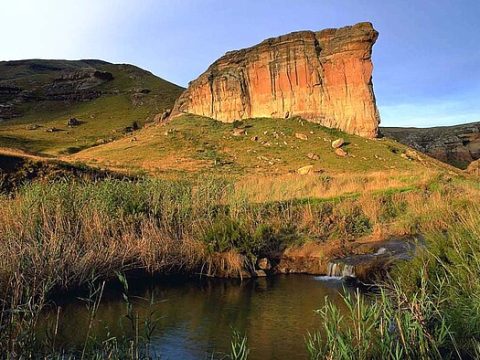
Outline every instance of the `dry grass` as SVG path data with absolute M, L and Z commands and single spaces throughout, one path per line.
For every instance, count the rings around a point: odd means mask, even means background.
M 417 234 L 433 229 L 447 229 L 454 209 L 461 209 L 479 197 L 479 190 L 462 182 L 440 179 L 421 178 L 418 184 L 407 191 L 402 188 L 379 192 L 377 186 L 385 181 L 397 186 L 402 184 L 401 180 L 379 175 L 370 177 L 370 185 L 354 177 L 349 181 L 331 180 L 338 192 L 366 191 L 360 196 L 338 197 L 328 200 L 311 197 L 302 202 L 274 192 L 253 197 L 258 203 L 252 203 L 252 193 L 244 183 L 236 185 L 226 181 L 207 179 L 198 183 L 160 181 L 126 182 L 110 180 L 92 184 L 63 183 L 50 185 L 31 185 L 12 198 L 0 199 L 0 282 L 4 285 L 21 280 L 33 293 L 45 288 L 69 289 L 82 285 L 94 278 L 110 279 L 119 271 L 143 270 L 149 273 L 200 272 L 206 275 L 227 276 L 238 276 L 254 262 L 256 257 L 308 243 L 344 245 L 353 241 L 377 241 L 393 235 Z M 322 185 L 305 182 L 310 191 L 303 194 L 316 194 Z M 338 184 L 348 184 L 347 191 Z
M 15 348 L 32 349 L 35 343 L 24 343 L 16 333 L 35 328 L 35 319 L 46 297 L 54 290 L 74 289 L 94 281 L 113 279 L 117 273 L 132 270 L 143 271 L 150 274 L 193 273 L 208 276 L 245 276 L 257 258 L 282 253 L 294 260 L 328 262 L 328 257 L 347 252 L 357 244 L 384 239 L 393 235 L 418 234 L 434 230 L 441 234 L 447 231 L 455 221 L 473 208 L 480 197 L 480 188 L 467 182 L 444 176 L 416 178 L 410 187 L 400 186 L 403 181 L 379 175 L 369 178 L 371 185 L 355 177 L 349 182 L 333 179 L 334 188 L 343 195 L 341 184 L 351 184 L 349 189 L 370 189 L 362 194 L 325 199 L 317 198 L 296 199 L 278 192 L 266 193 L 257 198 L 252 188 L 220 179 L 205 178 L 198 182 L 149 180 L 132 182 L 113 180 L 82 183 L 31 184 L 11 197 L 0 198 L 0 299 L 5 309 L 22 309 L 5 339 L 15 339 Z M 320 189 L 313 178 L 305 178 L 304 194 L 311 195 Z M 380 191 L 375 187 L 382 182 L 392 184 L 391 190 Z M 3 311 L 2 316 L 10 313 Z
M 294 174 L 289 174 L 274 176 L 260 176 L 248 175 L 241 178 L 236 184 L 236 191 L 245 194 L 251 202 L 277 201 L 292 199 L 313 198 L 324 199 L 333 198 L 348 194 L 362 194 L 366 197 L 371 196 L 371 192 L 420 186 L 432 180 L 438 175 L 437 171 L 427 169 L 421 173 L 409 171 L 398 171 L 394 170 L 363 173 L 342 173 L 302 175 Z

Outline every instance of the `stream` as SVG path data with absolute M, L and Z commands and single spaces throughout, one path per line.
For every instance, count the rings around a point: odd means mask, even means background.
M 315 310 L 321 308 L 327 297 L 343 309 L 341 295 L 346 291 L 354 291 L 353 287 L 344 289 L 343 281 L 333 278 L 320 280 L 316 277 L 304 275 L 282 275 L 273 277 L 252 279 L 241 282 L 229 280 L 153 280 L 131 285 L 130 296 L 134 312 L 138 312 L 142 328 L 144 319 L 155 319 L 156 327 L 153 333 L 151 344 L 153 353 L 164 359 L 210 359 L 213 353 L 216 359 L 229 352 L 233 329 L 247 335 L 251 359 L 306 359 L 305 337 L 311 332 L 321 328 L 322 324 Z M 126 304 L 122 297 L 121 288 L 107 289 L 100 304 L 91 334 L 98 339 L 105 339 L 112 336 L 132 335 L 131 325 L 126 316 Z M 87 331 L 90 313 L 84 300 L 67 298 L 56 302 L 61 307 L 56 344 L 66 347 L 81 348 Z M 53 330 L 56 320 L 56 310 L 45 313 L 40 328 L 43 333 Z
M 393 262 L 411 259 L 415 251 L 415 242 L 399 239 L 392 239 L 369 246 L 371 253 L 354 255 L 338 259 L 332 259 L 328 265 L 327 276 L 281 275 L 244 280 L 173 278 L 130 280 L 128 294 L 133 314 L 138 314 L 140 333 L 144 328 L 144 324 L 154 325 L 150 342 L 153 355 L 166 359 L 219 359 L 229 353 L 231 341 L 234 330 L 247 335 L 250 352 L 249 359 L 307 359 L 305 340 L 307 333 L 322 329 L 321 318 L 314 312 L 323 306 L 326 298 L 335 303 L 342 313 L 346 310 L 342 297 L 346 292 L 354 292 L 357 288 L 345 284 L 361 284 L 354 279 L 362 279 L 390 266 Z M 120 286 L 109 286 L 105 291 L 97 311 L 90 335 L 101 341 L 112 337 L 133 336 L 132 324 L 127 317 L 127 305 Z M 89 324 L 90 311 L 85 300 L 71 296 L 55 302 L 61 308 L 55 343 L 64 348 L 82 349 Z M 54 306 L 51 311 L 46 311 L 40 321 L 40 337 L 52 332 L 56 325 L 57 313 Z

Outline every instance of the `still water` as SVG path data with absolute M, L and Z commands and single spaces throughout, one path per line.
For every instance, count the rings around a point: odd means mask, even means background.
M 217 357 L 229 352 L 233 328 L 247 335 L 251 359 L 306 359 L 305 338 L 308 333 L 322 327 L 319 317 L 314 311 L 323 305 L 326 297 L 342 306 L 341 295 L 352 288 L 345 290 L 340 280 L 326 280 L 311 276 L 297 275 L 289 275 L 248 280 L 243 282 L 219 280 L 158 280 L 140 284 L 131 281 L 130 295 L 133 305 L 133 312 L 139 314 L 139 325 L 143 328 L 142 319 L 149 318 L 156 320 L 156 326 L 152 338 L 152 351 L 163 359 L 210 359 L 213 353 Z M 99 339 L 131 333 L 131 324 L 126 318 L 126 304 L 122 297 L 120 289 L 110 289 L 105 294 L 99 307 L 92 333 Z M 59 304 L 61 308 L 57 342 L 65 346 L 82 347 L 89 321 L 89 312 L 84 301 L 77 299 L 70 299 Z M 56 311 L 51 311 L 43 322 L 51 325 L 55 323 Z M 44 325 L 44 330 L 50 326 Z

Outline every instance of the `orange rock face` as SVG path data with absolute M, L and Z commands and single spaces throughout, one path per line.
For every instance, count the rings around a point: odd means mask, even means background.
M 172 116 L 177 116 L 182 113 L 190 113 L 209 117 L 226 122 L 232 122 L 237 119 L 261 117 L 278 117 L 299 116 L 316 123 L 366 137 L 376 137 L 380 119 L 373 90 L 371 52 L 378 35 L 370 23 L 361 23 L 353 26 L 336 29 L 328 29 L 318 32 L 302 31 L 266 40 L 259 44 L 250 48 L 228 52 L 209 67 L 207 71 L 191 82 L 188 88 L 176 102 Z

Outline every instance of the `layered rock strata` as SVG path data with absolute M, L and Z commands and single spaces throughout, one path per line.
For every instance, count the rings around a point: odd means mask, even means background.
M 210 117 L 227 123 L 240 119 L 262 117 L 276 117 L 280 118 L 298 116 L 331 128 L 337 128 L 347 132 L 371 138 L 376 136 L 380 119 L 375 100 L 372 79 L 372 48 L 378 36 L 371 23 L 360 23 L 356 25 L 337 29 L 328 29 L 317 32 L 309 31 L 302 31 L 266 40 L 259 44 L 250 48 L 229 52 L 215 62 L 198 78 L 190 83 L 188 88 L 177 101 L 172 113 L 172 118 L 185 112 Z
M 480 158 L 480 122 L 451 126 L 428 128 L 381 128 L 381 133 L 386 136 L 393 138 L 400 142 L 439 160 L 464 169 L 472 162 Z

